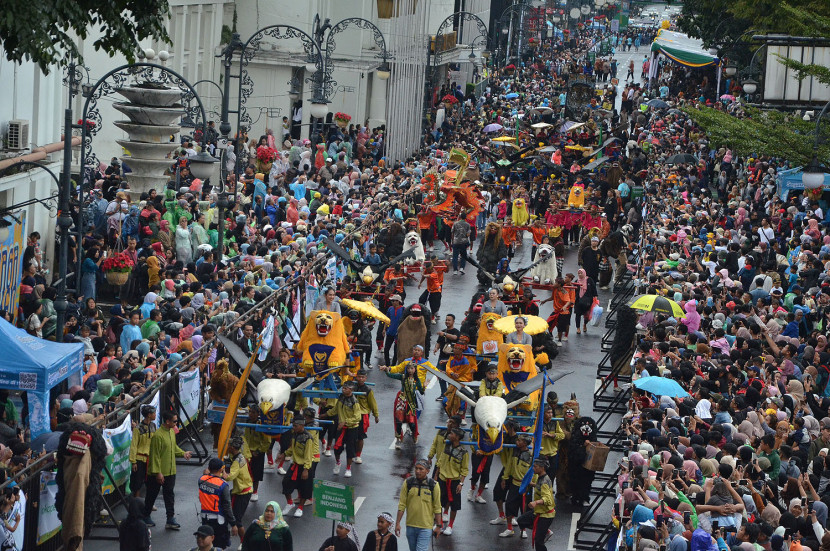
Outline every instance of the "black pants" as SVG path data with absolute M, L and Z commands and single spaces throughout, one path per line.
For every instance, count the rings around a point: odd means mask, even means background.
M 242 526 L 244 525 L 242 520 L 250 502 L 252 492 L 247 494 L 238 494 L 232 495 L 232 508 L 234 516 L 237 521 L 238 525 Z
M 356 455 L 356 445 L 360 432 L 360 426 L 352 428 L 344 427 L 339 435 L 335 443 L 334 452 L 336 458 L 339 463 L 340 457 L 345 448 L 347 460 L 353 459 Z
M 147 462 L 138 460 L 136 462 L 136 470 L 131 473 L 130 480 L 130 489 L 134 496 L 136 494 L 144 487 L 147 474 Z
M 314 472 L 314 467 L 309 472 L 306 480 L 302 480 L 302 469 L 297 465 L 293 463 L 287 474 L 283 477 L 282 488 L 282 493 L 287 499 L 291 499 L 291 496 L 295 490 L 298 491 L 300 500 L 312 499 Z
M 473 486 L 477 485 L 480 480 L 481 490 L 490 480 L 490 471 L 493 461 L 493 455 L 482 455 L 472 454 L 472 462 L 471 481 Z
M 506 500 L 508 491 L 511 485 L 509 482 L 502 489 L 502 478 L 504 474 L 504 469 L 502 469 L 499 475 L 496 480 L 493 491 L 493 497 L 494 501 L 499 502 L 503 502 Z
M 419 297 L 419 304 L 427 304 L 427 300 L 433 317 L 437 314 L 440 308 L 442 297 L 442 292 L 430 292 L 429 290 L 425 290 Z
M 396 337 L 388 334 L 387 333 L 385 337 L 384 352 L 384 361 L 387 366 L 391 365 L 395 365 L 397 362 L 397 352 L 394 348 Z M 390 362 L 390 350 L 394 352 Z
M 166 518 L 169 520 L 175 516 L 175 493 L 174 489 L 175 485 L 176 475 L 165 476 L 163 485 L 158 483 L 154 474 L 149 474 L 146 480 L 147 491 L 145 499 L 145 507 L 144 511 L 145 517 L 149 517 L 156 500 L 160 491 L 162 492 L 166 511 Z
M 212 519 L 201 517 L 201 523 L 212 527 L 214 531 L 214 546 L 219 549 L 230 548 L 230 534 L 229 525 L 226 520 L 224 523 L 220 524 L 218 519 Z
M 505 512 L 507 517 L 517 517 L 525 508 L 524 503 L 525 499 L 525 495 L 519 492 L 519 485 L 515 484 L 511 482 L 508 486 L 507 491 L 507 495 L 505 501 Z
M 531 510 L 519 516 L 517 520 L 519 528 L 524 529 L 532 528 L 533 532 L 533 539 L 534 551 L 546 551 L 545 540 L 548 530 L 552 523 L 553 518 L 546 518 L 535 515 Z

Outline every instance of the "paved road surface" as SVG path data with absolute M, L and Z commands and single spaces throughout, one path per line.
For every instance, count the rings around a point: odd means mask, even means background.
M 439 391 L 437 383 L 428 388 L 421 423 L 422 437 L 416 447 L 408 439 L 402 450 L 395 450 L 392 423 L 392 402 L 400 384 L 383 376 L 375 369 L 370 374 L 381 410 L 380 424 L 372 424 L 363 454 L 364 463 L 353 467 L 354 477 L 347 479 L 332 474 L 333 457 L 323 457 L 317 472 L 318 478 L 337 479 L 355 486 L 358 534 L 362 537 L 375 526 L 376 513 L 387 510 L 395 515 L 400 486 L 404 478 L 411 470 L 417 457 L 425 456 L 435 432 L 434 426 L 445 422 L 446 418 L 435 401 Z M 604 327 L 591 328 L 589 334 L 578 336 L 572 330 L 569 342 L 565 343 L 553 366 L 557 370 L 576 370 L 574 374 L 557 383 L 556 389 L 561 399 L 567 399 L 572 391 L 577 394 L 583 414 L 591 415 L 597 362 L 601 359 L 600 340 Z M 497 515 L 489 489 L 485 494 L 488 504 L 476 504 L 464 501 L 455 524 L 453 536 L 439 538 L 435 548 L 459 551 L 479 551 L 482 547 L 504 549 L 530 547 L 530 541 L 517 538 L 500 539 L 496 536 L 502 527 L 489 525 L 487 521 Z M 176 550 L 188 549 L 195 544 L 192 534 L 198 525 L 197 514 L 197 482 L 203 467 L 179 466 L 176 487 L 176 515 L 183 528 L 178 532 L 164 529 L 165 514 L 163 501 L 160 495 L 156 503 L 158 510 L 153 516 L 157 526 L 152 529 L 155 549 Z M 441 314 L 452 312 L 462 318 L 476 284 L 474 269 L 468 269 L 466 275 L 446 275 Z M 308 510 L 302 519 L 287 518 L 295 540 L 295 550 L 317 550 L 331 529 L 330 521 L 314 517 Z M 244 518 L 246 525 L 259 515 L 266 502 L 273 499 L 283 504 L 280 474 L 266 472 L 259 491 L 259 502 L 251 504 Z M 572 509 L 568 503 L 557 503 L 557 516 L 552 527 L 554 535 L 548 545 L 550 549 L 565 550 L 572 536 Z M 514 269 L 529 264 L 531 240 L 526 236 L 525 245 L 519 249 L 512 265 Z M 88 551 L 112 550 L 112 542 L 91 539 L 85 546 Z M 576 272 L 576 249 L 569 249 L 566 254 L 565 271 Z M 113 534 L 112 530 L 96 529 L 91 536 Z M 551 307 L 549 302 L 543 306 L 541 315 L 549 315 Z M 498 463 L 493 466 L 491 476 L 495 478 L 501 468 Z M 611 297 L 608 291 L 601 291 L 604 304 Z M 413 285 L 408 291 L 410 300 L 417 295 Z M 239 543 L 234 539 L 233 548 Z

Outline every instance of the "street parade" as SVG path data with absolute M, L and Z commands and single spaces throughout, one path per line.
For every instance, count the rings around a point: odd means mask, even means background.
M 729 70 L 738 46 L 708 39 L 713 15 L 700 12 L 713 1 L 632 3 L 598 0 L 587 12 L 566 2 L 540 2 L 532 23 L 523 23 L 523 1 L 508 2 L 503 50 L 470 55 L 470 74 L 454 59 L 440 81 L 428 65 L 418 146 L 397 159 L 394 124 L 355 121 L 343 112 L 303 119 L 303 99 L 294 100 L 289 117 L 268 116 L 264 133 L 228 124 L 228 105 L 159 144 L 136 139 L 136 115 L 122 102 L 125 156 L 98 162 L 100 115 L 70 121 L 82 158 L 49 237 L 27 230 L 13 286 L 18 299 L 0 312 L 0 414 L 0 551 L 197 549 L 201 551 L 409 551 L 502 549 L 628 551 L 829 551 L 830 463 L 830 216 L 825 169 L 830 153 L 820 134 L 828 97 L 781 119 L 763 111 L 749 80 Z M 113 93 L 171 91 L 150 76 L 169 57 L 145 48 L 138 68 Z M 151 146 L 168 149 L 161 185 L 149 185 L 140 157 Z M 790 68 L 827 89 L 826 68 L 804 55 Z M 804 27 L 803 1 L 776 8 Z M 247 72 L 245 51 L 225 58 L 240 66 L 240 106 Z M 93 105 L 110 91 L 95 84 L 82 99 Z M 175 89 L 164 111 L 194 99 Z M 830 13 L 821 5 L 813 23 L 826 31 Z M 200 157 L 217 170 L 213 180 L 199 176 Z M 433 35 L 432 54 L 441 65 L 442 36 Z M 305 51 L 330 56 L 318 36 Z M 320 36 L 342 29 L 316 19 Z M 776 125 L 776 139 L 758 134 L 762 124 Z M 22 216 L 5 210 L 3 231 Z M 726 26 L 751 18 L 728 11 Z M 382 67 L 404 65 L 383 51 Z M 731 141 L 730 132 L 744 128 L 749 137 Z M 765 32 L 781 26 L 760 16 Z M 763 48 L 782 48 L 780 36 Z

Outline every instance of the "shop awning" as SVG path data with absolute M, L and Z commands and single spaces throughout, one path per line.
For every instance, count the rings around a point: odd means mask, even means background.
M 702 67 L 718 63 L 719 58 L 710 54 L 707 50 L 703 48 L 702 44 L 699 40 L 693 39 L 682 33 L 661 29 L 652 44 L 651 51 L 661 53 L 670 59 L 685 66 L 694 67 Z

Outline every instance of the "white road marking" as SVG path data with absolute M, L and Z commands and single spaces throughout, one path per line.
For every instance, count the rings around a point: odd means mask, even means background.
M 432 377 L 427 384 L 426 389 L 429 389 L 434 387 L 437 382 L 438 378 L 436 377 Z
M 396 446 L 397 439 L 393 439 L 393 440 L 388 449 L 393 450 L 395 449 L 395 444 Z
M 567 550 L 571 551 L 575 550 L 575 536 L 578 522 L 581 515 L 580 513 L 573 513 L 571 520 L 571 525 L 569 533 L 568 545 Z
M 360 496 L 355 499 L 354 506 L 354 511 L 355 515 L 356 515 L 360 508 L 362 504 L 365 500 L 365 496 Z
M 600 379 L 598 377 L 595 381 L 595 393 L 597 392 L 603 383 L 603 379 Z

